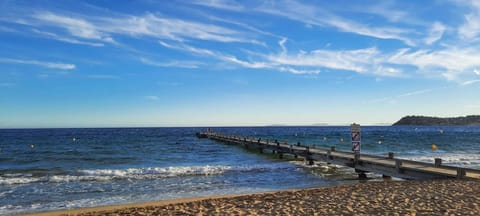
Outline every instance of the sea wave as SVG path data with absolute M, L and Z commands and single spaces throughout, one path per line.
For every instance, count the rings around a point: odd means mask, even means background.
M 128 179 L 134 179 L 139 180 L 143 179 L 166 178 L 190 176 L 199 176 L 220 175 L 229 172 L 229 173 L 242 172 L 256 172 L 269 171 L 279 169 L 294 169 L 295 167 L 286 163 L 281 163 L 277 164 L 242 165 L 230 166 L 232 165 L 216 165 L 194 166 L 162 167 L 133 168 L 119 169 L 86 169 L 78 170 L 71 174 L 65 175 L 30 176 L 30 174 L 18 175 L 0 175 L 0 185 L 25 184 L 40 182 L 51 182 L 55 183 L 79 181 L 106 181 Z
M 402 156 L 401 158 L 406 159 L 424 162 L 434 163 L 435 158 L 441 158 L 442 160 L 442 164 L 449 165 L 465 167 L 472 168 L 479 168 L 480 166 L 480 154 L 476 153 L 468 153 L 463 152 L 459 153 L 439 153 L 423 155 Z

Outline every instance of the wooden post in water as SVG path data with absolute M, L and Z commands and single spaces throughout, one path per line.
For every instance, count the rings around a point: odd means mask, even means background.
M 442 159 L 440 158 L 435 158 L 435 167 L 440 167 L 442 163 Z
M 457 170 L 457 178 L 464 178 L 466 176 L 466 172 L 465 168 L 458 167 Z
M 394 152 L 389 152 L 388 155 L 388 159 L 394 159 Z

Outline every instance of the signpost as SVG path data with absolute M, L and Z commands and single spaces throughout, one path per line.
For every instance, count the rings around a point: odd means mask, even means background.
M 361 153 L 360 152 L 361 146 L 361 133 L 360 126 L 361 125 L 353 123 L 355 124 L 351 124 L 351 133 L 352 151 L 357 154 Z

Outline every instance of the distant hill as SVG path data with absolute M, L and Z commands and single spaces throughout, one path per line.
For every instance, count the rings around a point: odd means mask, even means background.
M 480 125 L 480 115 L 468 115 L 470 116 L 447 118 L 434 117 L 422 116 L 407 116 L 400 119 L 400 120 L 393 124 L 394 126 L 403 125 L 417 125 L 421 126 L 424 125 L 428 126 L 433 125 Z

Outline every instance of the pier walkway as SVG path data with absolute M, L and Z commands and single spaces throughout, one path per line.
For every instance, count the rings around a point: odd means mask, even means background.
M 225 135 L 217 133 L 197 133 L 197 137 L 202 138 L 208 138 L 219 141 L 244 146 L 245 148 L 258 149 L 261 153 L 266 150 L 279 155 L 281 159 L 284 154 L 303 157 L 310 165 L 317 161 L 323 161 L 329 163 L 346 166 L 354 168 L 361 178 L 366 178 L 365 172 L 371 172 L 381 174 L 386 177 L 396 177 L 406 179 L 423 179 L 446 178 L 459 178 L 480 179 L 480 170 L 458 167 L 442 165 L 441 159 L 436 158 L 434 163 L 428 163 L 394 158 L 394 154 L 392 153 L 385 157 L 362 154 L 356 154 L 352 152 L 342 151 L 337 151 L 334 147 L 330 148 L 319 148 L 306 145 L 296 144 L 289 144 L 286 142 L 281 142 L 269 140 L 265 140 L 260 138 L 251 138 L 229 135 Z

